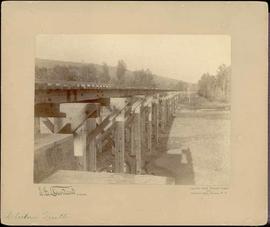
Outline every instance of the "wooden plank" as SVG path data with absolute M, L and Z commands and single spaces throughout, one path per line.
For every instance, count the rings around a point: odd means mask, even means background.
M 160 110 L 161 116 L 161 128 L 163 132 L 165 131 L 167 122 L 167 113 L 166 104 L 166 100 L 161 100 L 161 112 Z
M 87 156 L 89 157 L 88 160 L 88 170 L 91 171 L 96 171 L 97 167 L 96 158 L 97 155 L 96 142 L 97 139 L 98 138 L 89 140 L 88 134 L 96 128 L 96 119 L 94 118 L 89 118 L 87 121 Z
M 151 153 L 152 151 L 152 107 L 151 102 L 148 106 L 148 115 L 147 117 L 148 119 L 146 127 L 147 125 L 147 152 Z
M 137 109 L 134 114 L 135 115 L 134 120 L 134 138 L 133 136 L 134 142 L 134 148 L 136 156 L 136 172 L 137 174 L 141 174 L 142 168 L 141 170 L 142 165 L 141 148 L 141 114 L 140 109 Z
M 131 144 L 131 155 L 134 156 L 136 155 L 135 148 L 135 138 L 134 140 L 135 134 L 135 124 L 134 119 L 135 115 L 133 113 L 133 121 L 131 123 L 131 129 L 130 133 L 131 141 L 130 140 Z
M 42 121 L 46 127 L 50 130 L 50 132 L 54 133 L 54 125 L 50 120 L 49 118 L 44 118 Z
M 96 136 L 97 150 L 98 153 L 101 153 L 102 151 L 102 139 L 101 141 L 102 136 L 102 132 Z M 99 117 L 96 118 L 96 127 L 98 126 L 102 123 L 102 119 L 100 115 Z
M 74 148 L 74 154 L 78 159 L 78 169 L 81 170 L 87 170 L 87 153 L 86 144 L 87 146 L 86 139 L 86 125 L 84 124 L 73 134 L 74 136 L 74 144 L 73 142 Z
M 96 143 L 95 139 L 93 140 L 89 140 L 88 133 L 95 129 L 96 125 L 96 119 L 94 118 L 88 118 L 84 123 L 74 134 L 74 155 L 78 157 L 79 164 L 79 168 L 80 170 L 91 171 L 96 171 Z
M 169 90 L 159 89 L 154 89 L 124 88 L 101 88 L 83 89 L 79 87 L 76 89 L 58 89 L 56 86 L 55 88 L 39 89 L 35 89 L 35 103 L 73 103 L 91 100 L 94 100 L 102 98 L 121 97 L 131 97 L 137 95 L 151 95 L 159 93 L 167 92 Z
M 155 100 L 152 105 L 152 141 L 154 146 L 156 146 L 158 143 L 158 102 L 159 101 Z
M 91 100 L 92 99 L 80 101 L 79 103 L 97 103 L 101 105 L 99 106 L 110 106 L 110 98 L 101 98 L 97 99 Z
M 122 173 L 124 172 L 125 160 L 125 119 L 124 114 L 122 114 L 116 118 L 116 126 L 115 151 L 115 172 Z
M 60 104 L 50 103 L 37 103 L 39 104 L 35 104 L 34 109 L 35 107 L 35 117 L 66 117 L 66 114 L 61 112 L 60 111 Z
M 146 148 L 146 117 L 145 108 L 143 107 L 141 108 L 140 119 L 140 125 L 141 123 L 140 129 L 141 145 L 141 152 L 145 152 Z
M 58 133 L 60 130 L 61 132 L 61 130 L 66 123 L 64 122 L 66 122 L 65 119 L 61 118 L 54 118 L 54 133 Z M 69 133 L 71 133 L 70 131 Z
M 38 117 L 34 117 L 34 134 L 37 135 L 35 134 L 40 134 L 41 130 L 40 132 L 40 118 Z

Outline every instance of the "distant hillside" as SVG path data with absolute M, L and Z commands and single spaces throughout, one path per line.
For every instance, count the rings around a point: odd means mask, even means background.
M 35 66 L 39 68 L 47 68 L 48 70 L 52 70 L 53 68 L 57 66 L 76 67 L 81 68 L 90 64 L 93 65 L 96 69 L 98 76 L 102 71 L 102 65 L 90 63 L 82 63 L 66 61 L 43 59 L 36 58 L 35 61 Z M 153 75 L 155 83 L 158 88 L 171 88 L 181 81 L 178 80 L 164 77 L 161 76 Z M 114 66 L 108 66 L 108 68 L 109 74 L 112 79 L 116 79 L 116 67 Z M 132 80 L 134 77 L 134 72 L 127 69 L 125 76 L 126 80 Z

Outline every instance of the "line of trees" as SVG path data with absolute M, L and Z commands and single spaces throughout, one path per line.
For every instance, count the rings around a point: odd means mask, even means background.
M 109 67 L 106 63 L 103 63 L 101 67 L 97 67 L 97 66 L 93 64 L 71 65 L 56 65 L 50 68 L 48 67 L 42 67 L 36 66 L 35 71 L 36 79 L 40 80 L 55 81 L 83 81 L 99 83 L 111 84 L 115 86 L 119 86 L 146 87 L 152 88 L 156 87 L 154 76 L 149 69 L 145 70 L 139 70 L 135 71 L 128 77 L 126 77 L 127 71 L 127 65 L 123 60 L 119 60 L 116 67 L 115 76 L 111 76 L 111 71 Z
M 217 75 L 211 75 L 208 73 L 203 74 L 201 78 L 198 82 L 198 94 L 201 96 L 206 98 L 210 100 L 215 100 L 228 102 L 230 98 L 230 88 L 231 70 L 231 66 L 227 66 L 223 63 L 222 65 L 218 67 L 216 74 Z
M 84 64 L 80 66 L 62 65 L 55 65 L 54 67 L 50 68 L 44 67 L 40 67 L 36 66 L 35 69 L 36 79 L 46 80 L 51 81 L 57 80 L 72 81 L 82 81 L 97 82 L 108 83 L 110 80 L 109 69 L 106 63 L 102 64 L 102 69 L 100 73 L 96 68 L 94 64 Z

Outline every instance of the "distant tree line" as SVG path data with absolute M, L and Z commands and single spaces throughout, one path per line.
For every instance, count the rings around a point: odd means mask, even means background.
M 153 74 L 149 69 L 145 69 L 137 70 L 132 72 L 127 70 L 127 64 L 122 60 L 118 60 L 116 68 L 109 67 L 106 63 L 103 63 L 102 66 L 97 65 L 89 63 L 90 64 L 80 64 L 76 65 L 70 64 L 62 65 L 64 64 L 58 64 L 52 67 L 40 67 L 36 65 L 35 69 L 36 79 L 40 80 L 51 81 L 80 81 L 97 83 L 110 84 L 116 87 L 133 87 L 156 88 L 156 87 L 163 88 L 168 88 L 186 91 L 189 83 L 182 81 L 176 83 L 166 84 L 166 85 L 159 81 L 157 75 Z
M 109 70 L 107 65 L 105 62 L 102 66 L 102 68 L 101 72 L 97 71 L 97 70 L 94 64 L 84 64 L 80 66 L 62 65 L 57 65 L 51 68 L 41 67 L 36 66 L 35 69 L 36 79 L 42 80 L 53 81 L 57 80 L 62 81 L 86 81 L 93 82 L 108 83 L 110 80 Z
M 222 64 L 222 65 L 218 67 L 216 75 L 211 75 L 208 73 L 203 74 L 199 81 L 198 82 L 198 94 L 201 96 L 206 98 L 210 100 L 229 101 L 230 97 L 230 85 L 231 71 L 231 67 L 224 64 Z
M 109 67 L 106 63 L 103 63 L 102 67 L 98 69 L 94 64 L 83 64 L 78 66 L 70 65 L 56 65 L 51 68 L 35 66 L 35 73 L 36 79 L 40 80 L 53 81 L 82 81 L 93 82 L 98 83 L 111 84 L 115 86 L 121 86 L 144 87 L 156 87 L 154 76 L 149 69 L 145 70 L 138 70 L 133 72 L 131 77 L 126 78 L 127 66 L 123 60 L 119 60 L 116 68 L 115 77 L 111 77 Z

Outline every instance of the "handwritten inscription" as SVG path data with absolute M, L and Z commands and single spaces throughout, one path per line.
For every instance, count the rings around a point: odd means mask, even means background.
M 5 216 L 6 219 L 23 220 L 27 221 L 34 220 L 42 219 L 47 220 L 59 220 L 68 218 L 68 214 L 66 213 L 56 213 L 58 214 L 47 212 L 49 211 L 45 211 L 38 215 L 34 215 L 29 213 L 30 212 L 10 212 L 6 215 Z
M 42 196 L 54 196 L 71 195 L 75 195 L 75 189 L 71 186 L 54 186 L 48 187 L 44 186 L 40 186 L 39 189 L 39 195 Z

